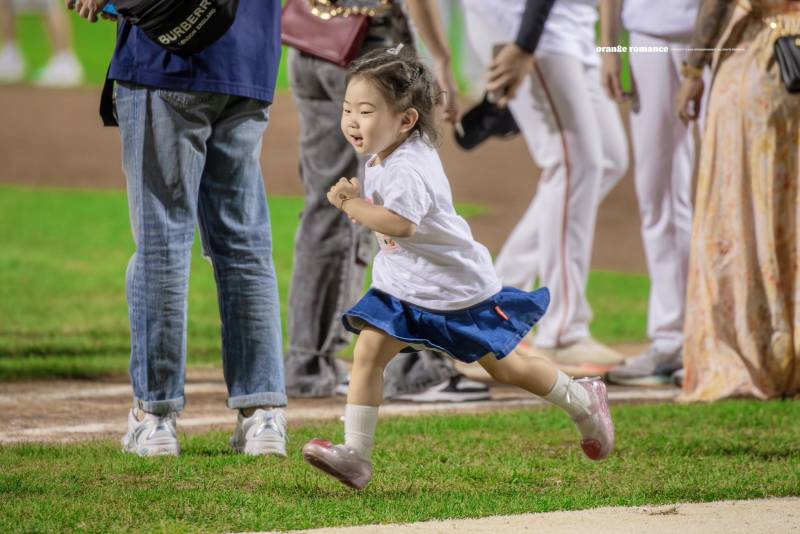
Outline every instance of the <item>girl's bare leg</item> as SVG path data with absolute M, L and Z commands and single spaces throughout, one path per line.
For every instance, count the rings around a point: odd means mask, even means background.
M 382 403 L 383 395 L 384 369 L 395 355 L 408 345 L 391 337 L 386 333 L 368 326 L 362 330 L 358 338 L 355 346 L 353 366 L 351 370 L 347 399 L 347 403 L 353 405 L 377 407 Z
M 558 371 L 557 367 L 548 359 L 539 357 L 521 357 L 515 350 L 499 360 L 492 355 L 487 355 L 481 358 L 478 363 L 498 382 L 517 386 L 538 396 L 543 397 L 551 392 L 555 384 Z

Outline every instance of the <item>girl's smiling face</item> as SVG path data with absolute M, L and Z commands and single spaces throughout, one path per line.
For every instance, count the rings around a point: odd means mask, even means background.
M 416 123 L 418 115 L 416 110 L 412 108 L 400 113 L 394 111 L 381 92 L 369 79 L 358 76 L 350 80 L 347 87 L 342 112 L 341 129 L 346 138 L 359 154 L 377 154 L 379 163 L 384 159 L 407 138 Z

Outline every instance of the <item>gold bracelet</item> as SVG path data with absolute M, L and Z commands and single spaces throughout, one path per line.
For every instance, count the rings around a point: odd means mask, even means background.
M 702 77 L 703 73 L 703 69 L 689 65 L 687 62 L 683 62 L 681 66 L 680 73 L 682 77 L 686 79 L 691 78 L 696 79 Z

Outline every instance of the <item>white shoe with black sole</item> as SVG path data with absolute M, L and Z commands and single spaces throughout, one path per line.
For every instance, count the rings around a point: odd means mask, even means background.
M 391 398 L 391 400 L 402 400 L 406 401 L 427 403 L 444 402 L 464 402 L 490 400 L 491 397 L 489 388 L 486 384 L 470 380 L 462 375 L 457 375 L 451 378 L 420 392 L 398 395 Z

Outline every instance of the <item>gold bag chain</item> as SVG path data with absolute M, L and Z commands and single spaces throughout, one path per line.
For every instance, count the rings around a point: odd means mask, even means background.
M 391 0 L 380 0 L 380 5 L 376 7 L 359 6 L 345 7 L 335 5 L 333 0 L 307 0 L 309 6 L 312 14 L 324 20 L 328 20 L 334 17 L 347 17 L 353 15 L 365 15 L 370 17 L 374 17 L 390 8 Z

